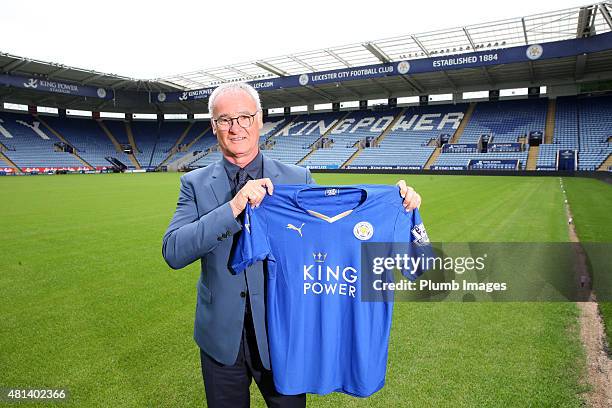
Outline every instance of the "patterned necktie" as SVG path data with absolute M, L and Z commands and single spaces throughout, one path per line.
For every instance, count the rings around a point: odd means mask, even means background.
M 238 172 L 236 178 L 236 189 L 235 191 L 236 193 L 241 190 L 248 181 L 250 177 L 245 169 L 241 168 Z

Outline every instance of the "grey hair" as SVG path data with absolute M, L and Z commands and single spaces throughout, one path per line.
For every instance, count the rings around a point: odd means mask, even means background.
M 259 95 L 256 89 L 250 85 L 246 83 L 242 82 L 238 82 L 234 83 L 225 83 L 220 85 L 214 89 L 210 96 L 208 100 L 208 109 L 210 114 L 213 115 L 213 107 L 215 103 L 217 97 L 227 92 L 233 92 L 241 90 L 247 93 L 254 101 L 258 110 L 262 109 Z

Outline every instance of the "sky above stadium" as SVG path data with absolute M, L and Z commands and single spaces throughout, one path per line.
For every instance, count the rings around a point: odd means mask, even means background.
M 389 0 L 383 1 L 339 1 L 309 0 L 302 2 L 274 1 L 186 1 L 158 2 L 105 0 L 100 2 L 69 1 L 65 0 L 43 1 L 3 2 L 0 12 L 0 51 L 20 56 L 142 79 L 148 79 L 300 52 L 492 21 L 585 5 L 588 1 L 564 0 L 462 1 L 427 1 L 417 2 Z M 167 7 L 151 7 L 152 4 L 163 4 Z

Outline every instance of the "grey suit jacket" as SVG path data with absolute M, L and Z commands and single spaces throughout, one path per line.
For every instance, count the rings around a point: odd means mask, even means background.
M 227 365 L 234 365 L 239 349 L 245 313 L 245 301 L 244 292 L 248 290 L 257 341 L 261 360 L 265 368 L 270 369 L 270 365 L 265 318 L 264 280 L 263 265 L 260 261 L 249 268 L 244 274 L 233 275 L 229 269 L 229 265 L 234 235 L 241 230 L 241 225 L 233 216 L 229 203 L 232 197 L 229 181 L 221 160 L 204 168 L 192 171 L 182 176 L 179 196 L 176 211 L 163 238 L 162 255 L 172 269 L 180 269 L 199 259 L 201 263 L 201 274 L 197 287 L 197 301 L 194 332 L 194 338 L 199 347 L 218 362 Z M 263 174 L 275 184 L 311 184 L 313 180 L 308 170 L 294 165 L 288 165 L 263 156 Z

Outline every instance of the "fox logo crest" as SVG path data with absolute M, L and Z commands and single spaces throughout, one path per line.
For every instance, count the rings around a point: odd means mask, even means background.
M 305 224 L 306 223 L 302 223 L 300 227 L 299 228 L 295 226 L 292 224 L 288 224 L 286 228 L 288 229 L 297 231 L 299 233 L 300 237 L 303 237 L 302 233 L 302 229 Z
M 30 78 L 29 79 L 28 83 L 24 82 L 23 85 L 26 88 L 32 88 L 36 89 L 38 86 L 38 79 Z

